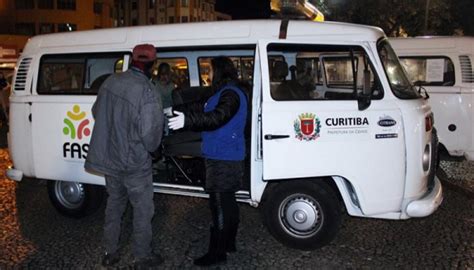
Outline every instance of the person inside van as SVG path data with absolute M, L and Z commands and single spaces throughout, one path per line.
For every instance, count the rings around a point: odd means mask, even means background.
M 158 67 L 158 71 L 157 78 L 153 81 L 155 85 L 157 91 L 161 96 L 162 103 L 164 108 L 168 108 L 172 106 L 172 93 L 175 88 L 175 84 L 172 81 L 172 73 L 170 65 L 167 63 L 161 63 Z
M 284 61 L 277 60 L 275 61 L 271 71 L 272 78 L 271 81 L 271 93 L 272 97 L 276 100 L 304 100 L 309 99 L 309 92 L 304 89 L 302 85 L 295 79 L 291 80 L 286 80 L 289 73 L 289 69 L 288 64 Z
M 189 130 L 202 132 L 202 141 L 201 150 L 205 160 L 206 174 L 205 189 L 210 197 L 209 201 L 212 218 L 212 224 L 210 228 L 210 238 L 208 252 L 201 257 L 194 260 L 194 264 L 200 266 L 207 266 L 226 261 L 226 252 L 232 252 L 236 250 L 235 242 L 239 221 L 239 210 L 234 193 L 240 189 L 244 171 L 245 147 L 245 130 L 247 115 L 248 100 L 245 88 L 238 79 L 238 72 L 229 57 L 217 57 L 211 60 L 211 67 L 210 78 L 212 82 L 212 96 L 203 102 L 199 102 L 183 107 L 183 112 L 175 111 L 176 116 L 169 119 L 169 128 L 173 130 L 184 128 Z
M 150 81 L 152 68 L 156 57 L 156 51 L 154 46 L 149 44 L 136 45 L 132 53 L 132 67 L 125 72 L 110 75 L 102 85 L 92 109 L 95 122 L 85 165 L 86 170 L 102 173 L 105 177 L 105 185 L 108 196 L 105 213 L 104 234 L 105 254 L 101 262 L 104 267 L 112 266 L 120 260 L 118 248 L 123 214 L 129 200 L 133 208 L 133 235 L 132 250 L 135 260 L 135 269 L 147 269 L 164 262 L 160 255 L 152 253 L 152 226 L 151 222 L 154 214 L 152 166 L 151 153 L 155 151 L 161 143 L 163 128 L 163 112 L 160 98 Z

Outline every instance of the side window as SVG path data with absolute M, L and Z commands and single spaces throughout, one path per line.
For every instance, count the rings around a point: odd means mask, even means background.
M 86 64 L 86 73 L 84 85 L 83 93 L 97 94 L 99 89 L 102 84 L 110 75 L 114 73 L 118 73 L 122 72 L 123 64 L 124 60 L 122 55 L 109 55 L 111 56 L 95 57 L 87 57 Z
M 41 60 L 37 92 L 43 94 L 67 94 L 80 93 L 84 76 L 84 71 L 85 61 L 84 57 L 76 56 L 44 56 Z
M 358 46 L 341 46 L 291 44 L 268 44 L 270 84 L 272 98 L 279 101 L 292 100 L 355 100 L 360 92 L 366 87 L 370 87 L 372 94 L 372 99 L 381 99 L 383 95 L 381 84 L 364 49 Z M 274 56 L 283 55 L 279 59 Z
M 447 57 L 421 57 L 418 56 L 414 57 L 400 57 L 401 62 L 406 70 L 409 78 L 411 82 L 417 85 L 430 86 L 451 86 L 455 84 L 455 74 L 453 62 Z
M 327 88 L 343 88 L 350 89 L 353 87 L 354 77 L 352 66 L 351 57 L 342 56 L 340 57 L 323 57 L 324 69 L 325 79 L 327 83 Z M 358 58 L 354 58 L 355 66 L 358 66 Z
M 253 82 L 254 60 L 254 56 L 228 56 L 232 61 L 238 73 L 238 78 L 244 83 L 250 86 Z M 213 57 L 202 57 L 198 59 L 199 66 L 200 84 L 202 86 L 211 86 L 211 81 L 209 75 L 210 70 L 211 66 L 211 61 Z
M 183 97 L 183 92 L 190 88 L 189 67 L 186 57 L 170 57 L 168 58 L 158 58 L 155 62 L 152 79 L 156 89 L 160 95 L 163 107 L 166 108 L 181 104 L 188 102 L 188 100 Z
M 85 94 L 97 94 L 101 85 L 108 76 L 121 70 L 121 65 L 123 65 L 123 53 L 119 54 L 104 54 L 52 55 L 46 55 L 41 58 L 37 91 L 40 94 L 74 94 L 78 95 Z
M 158 68 L 161 64 L 165 63 L 169 65 L 171 74 L 169 74 L 170 78 L 169 78 L 173 83 L 177 89 L 185 89 L 190 87 L 189 68 L 188 63 L 186 58 L 158 58 L 155 63 L 154 71 L 153 72 L 154 80 L 159 80 L 158 75 Z

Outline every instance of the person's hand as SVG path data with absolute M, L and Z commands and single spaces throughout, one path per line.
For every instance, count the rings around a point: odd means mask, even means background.
M 177 111 L 172 112 L 177 116 L 175 116 L 171 118 L 169 118 L 168 126 L 171 130 L 175 130 L 180 129 L 184 127 L 185 120 L 185 116 L 184 113 Z

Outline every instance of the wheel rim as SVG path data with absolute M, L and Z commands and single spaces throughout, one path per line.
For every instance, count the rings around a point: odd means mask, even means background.
M 312 236 L 319 231 L 323 223 L 324 217 L 319 204 L 314 198 L 306 194 L 295 194 L 288 197 L 280 204 L 279 211 L 280 222 L 284 230 L 292 236 L 300 238 L 307 238 Z
M 84 186 L 83 184 L 74 182 L 56 181 L 54 191 L 59 203 L 65 207 L 69 209 L 77 209 L 83 204 L 85 196 Z

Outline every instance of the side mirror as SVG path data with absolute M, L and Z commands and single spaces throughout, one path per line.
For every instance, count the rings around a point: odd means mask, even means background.
M 371 102 L 371 98 L 372 92 L 370 81 L 370 71 L 366 69 L 365 68 L 363 75 L 363 88 L 362 93 L 359 94 L 357 98 L 358 102 L 358 109 L 361 111 L 366 109 L 370 106 Z
M 412 84 L 416 87 L 417 87 L 417 90 L 420 95 L 423 96 L 424 99 L 429 99 L 430 97 L 428 93 L 424 87 L 423 88 L 423 83 L 425 82 L 421 81 L 416 81 Z
M 357 100 L 358 102 L 358 110 L 362 111 L 370 107 L 371 101 L 371 100 L 370 96 L 360 95 Z

